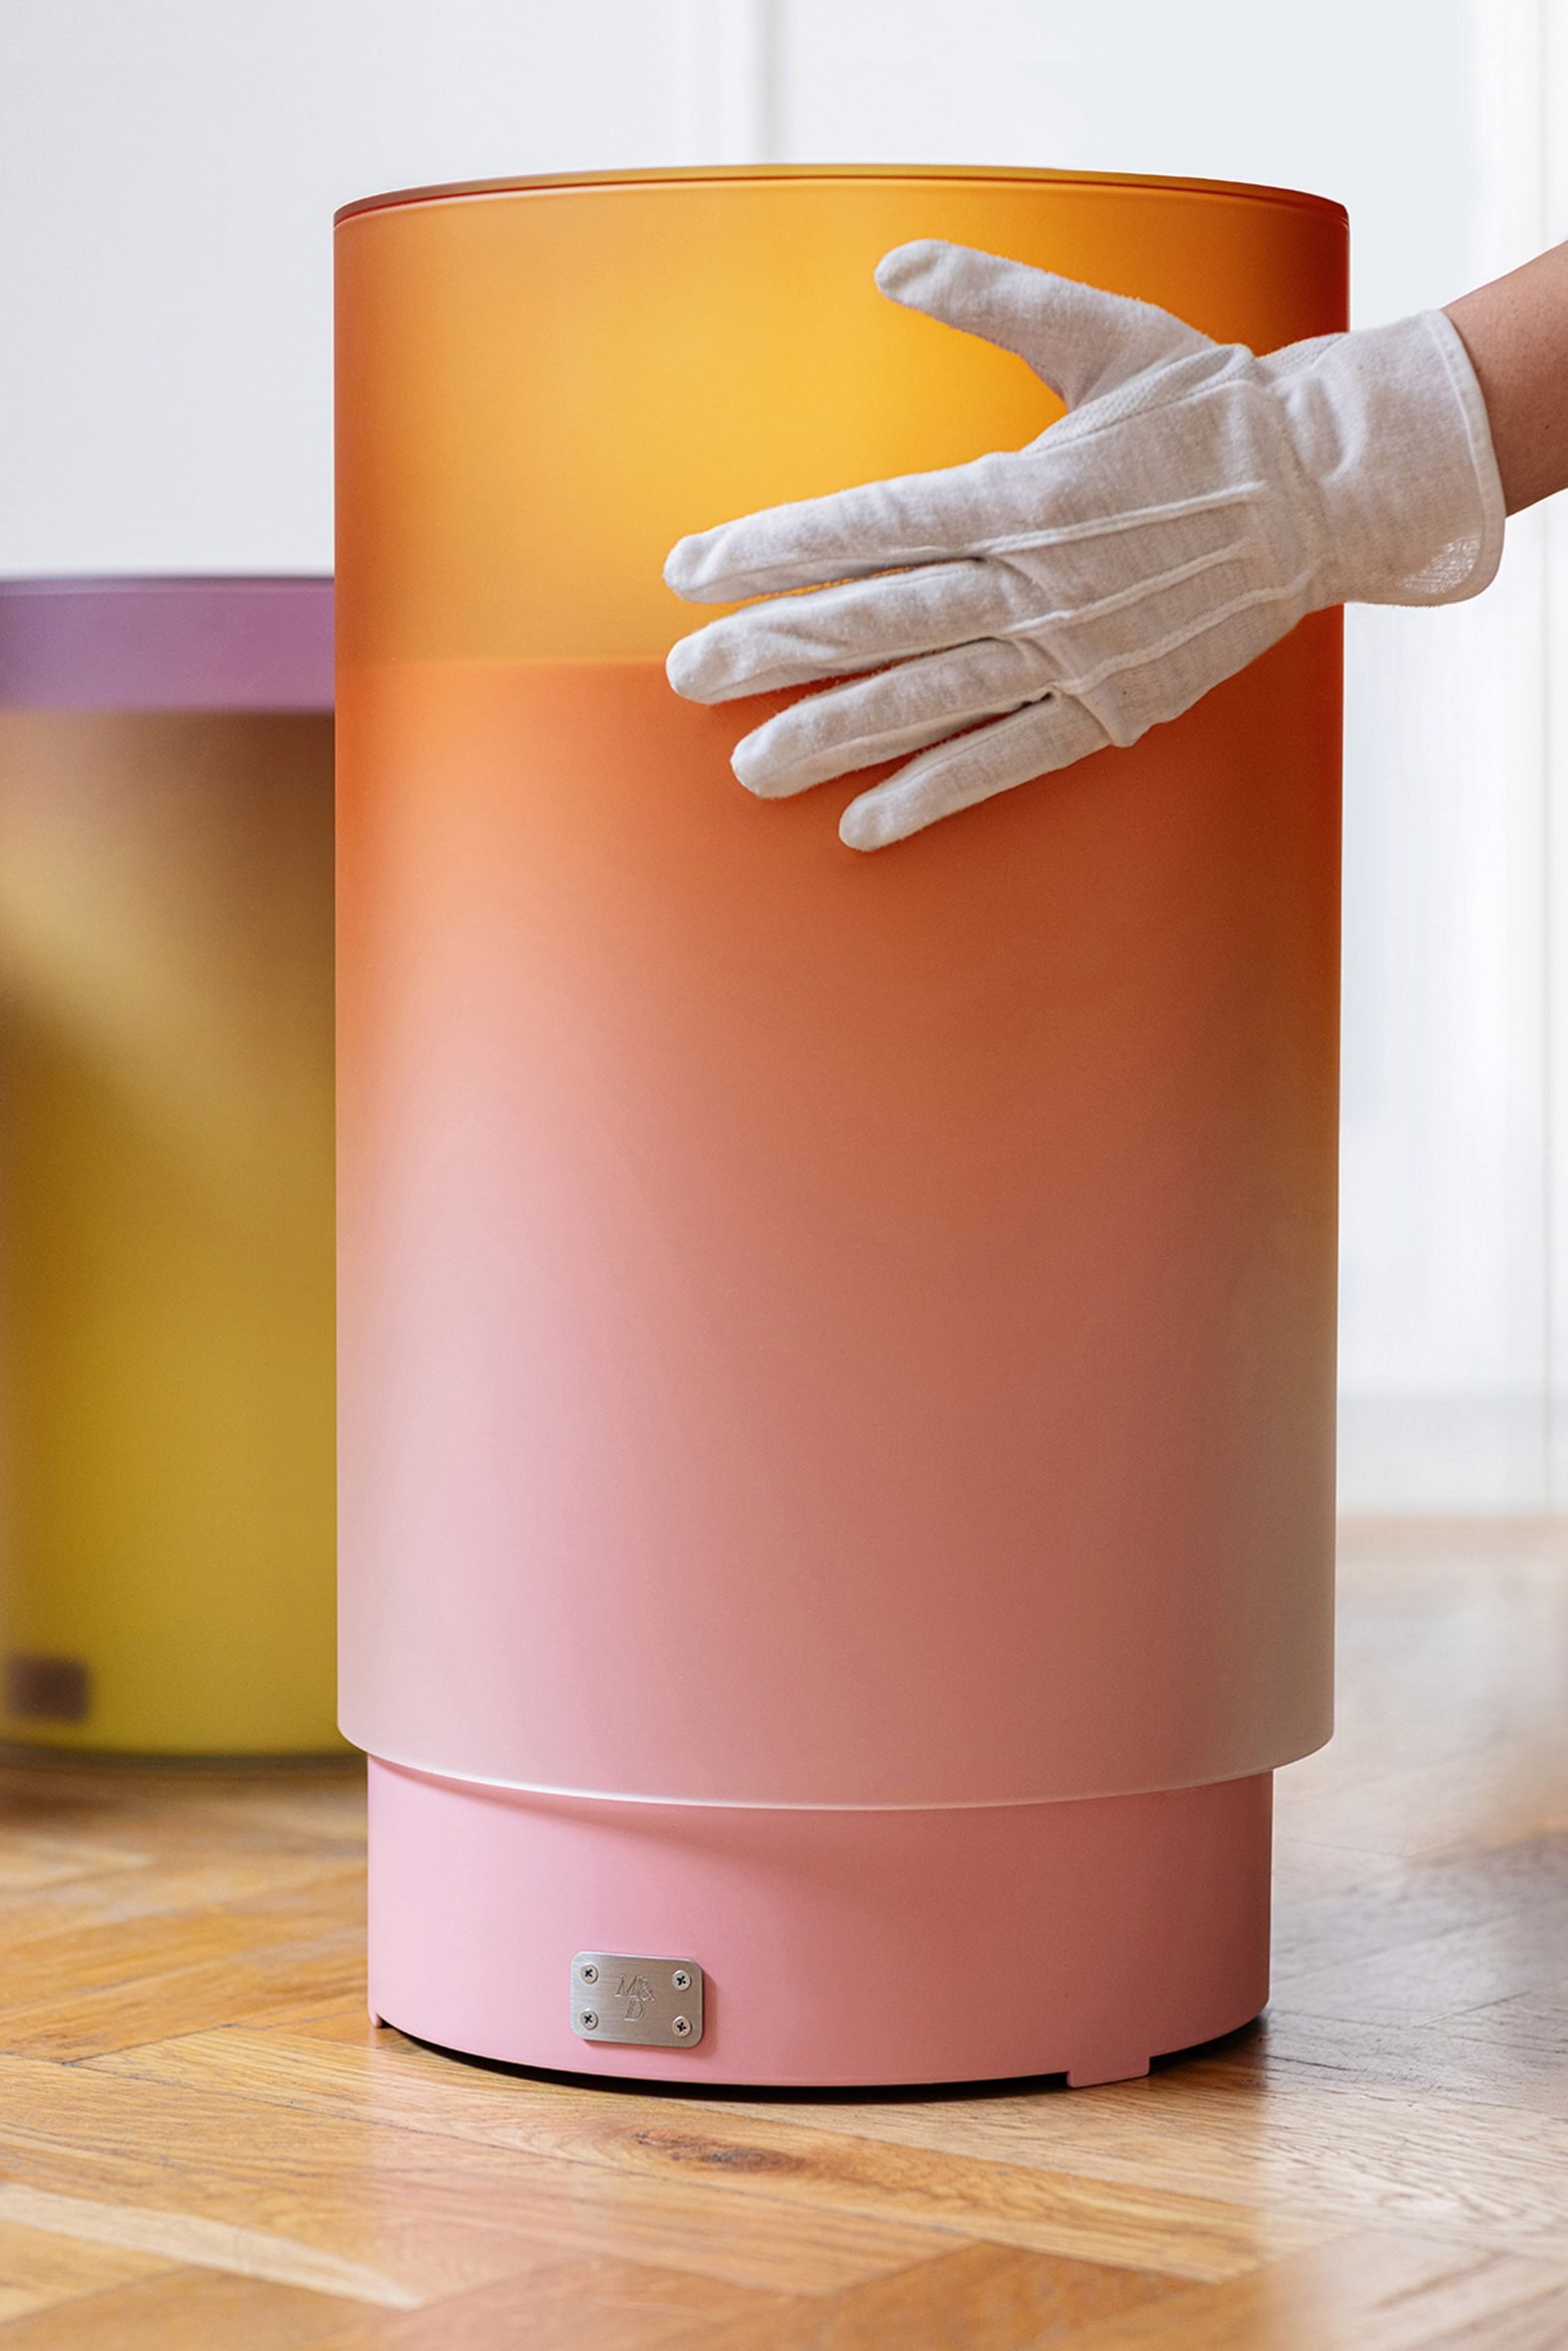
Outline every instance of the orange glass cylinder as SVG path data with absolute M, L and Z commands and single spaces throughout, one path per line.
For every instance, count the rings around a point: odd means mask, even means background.
M 674 538 L 753 507 L 1022 444 L 1058 411 L 1022 362 L 887 303 L 871 282 L 881 253 L 917 235 L 968 242 L 1163 304 L 1214 335 L 1266 348 L 1343 323 L 1344 220 L 1335 206 L 1266 191 L 1031 173 L 784 172 L 545 183 L 392 198 L 351 210 L 339 230 L 339 1059 L 343 1727 L 420 1789 L 498 1791 L 514 1863 L 472 1849 L 472 1877 L 525 1868 L 531 1806 L 643 1806 L 668 1837 L 661 1903 L 696 1850 L 678 1815 L 850 1814 L 830 1843 L 843 1899 L 794 1956 L 797 1975 L 855 1944 L 855 1872 L 894 1817 L 1010 1808 L 1038 1853 L 1068 1813 L 1259 1780 L 1329 1730 L 1337 953 L 1338 626 L 1320 615 L 1176 724 L 868 858 L 839 846 L 837 814 L 868 778 L 762 805 L 733 783 L 727 755 L 771 703 L 696 710 L 672 696 L 661 661 L 693 620 L 659 578 Z M 1031 2070 L 1084 2037 L 1146 2055 L 1257 2007 L 1256 1969 L 1216 1954 L 1186 2022 L 1129 2013 L 1105 2031 L 1062 2017 L 995 2047 L 868 2015 L 864 2039 L 775 2053 L 730 1990 L 731 2050 L 594 2051 L 607 2070 L 861 2080 Z M 433 2038 L 543 2064 L 583 2064 L 565 2014 L 498 2016 L 490 1988 L 441 2006 L 459 1942 L 504 1931 L 493 1906 L 413 1953 L 397 1908 L 430 1904 L 411 1844 L 443 1838 L 388 1783 L 383 2013 Z M 752 1884 L 737 1926 L 711 1875 L 660 1926 L 740 1953 L 788 1939 L 789 1899 Z M 539 1982 L 578 1945 L 645 1951 L 611 1902 L 596 1930 L 555 1917 Z

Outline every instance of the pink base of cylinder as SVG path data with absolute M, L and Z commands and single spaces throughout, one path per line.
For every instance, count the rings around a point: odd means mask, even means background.
M 762 1810 L 551 1797 L 436 1777 L 370 1759 L 370 2004 L 376 2018 L 454 2052 L 534 2067 L 633 2080 L 806 2087 L 926 2083 L 1065 2073 L 1075 2086 L 1138 2076 L 1153 2058 L 1235 2030 L 1260 2012 L 1268 1993 L 1272 1774 L 1143 1795 L 984 1808 L 905 1811 Z M 706 1974 L 705 2033 L 696 2048 L 666 2050 L 584 2042 L 571 2027 L 570 1962 L 583 1949 L 696 1959 Z

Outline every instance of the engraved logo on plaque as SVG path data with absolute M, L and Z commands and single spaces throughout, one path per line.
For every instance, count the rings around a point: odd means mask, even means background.
M 654 2001 L 655 1996 L 653 1988 L 644 1975 L 637 1973 L 627 1976 L 623 1974 L 616 1986 L 616 1997 L 621 2002 L 623 2016 L 630 2022 L 640 2021 Z

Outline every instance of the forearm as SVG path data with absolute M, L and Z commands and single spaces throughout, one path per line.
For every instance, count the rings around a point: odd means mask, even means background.
M 1447 313 L 1465 344 L 1484 398 L 1495 456 L 1508 512 L 1515 513 L 1568 486 L 1568 247 L 1565 243 L 1447 306 Z

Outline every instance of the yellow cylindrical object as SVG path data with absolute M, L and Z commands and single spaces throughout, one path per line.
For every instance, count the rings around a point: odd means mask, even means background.
M 4 1564 L 0 1579 L 0 1736 L 53 1746 L 192 1754 L 303 1753 L 333 1748 L 331 718 L 327 708 L 40 707 L 50 687 L 1 681 L 0 852 L 0 1183 Z M 325 642 L 326 584 L 312 584 Z

